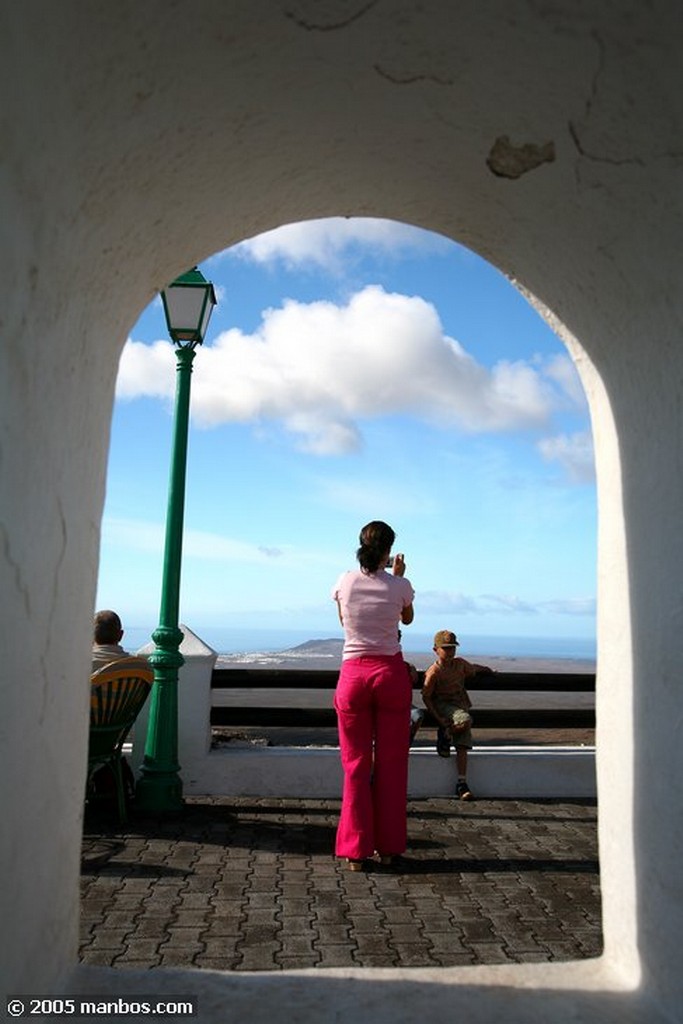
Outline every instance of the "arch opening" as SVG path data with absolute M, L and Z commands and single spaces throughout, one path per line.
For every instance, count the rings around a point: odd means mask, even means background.
M 399 542 L 409 553 L 425 596 L 421 640 L 453 618 L 471 646 L 481 635 L 549 639 L 538 655 L 550 657 L 555 639 L 577 640 L 576 656 L 593 656 L 595 603 L 593 462 L 588 414 L 579 378 L 550 328 L 499 272 L 467 249 L 436 235 L 398 222 L 344 218 L 284 226 L 209 258 L 202 267 L 216 281 L 220 298 L 209 339 L 195 360 L 183 578 L 185 615 L 203 627 L 218 628 L 230 617 L 242 631 L 282 630 L 283 607 L 315 635 L 334 629 L 335 620 L 326 598 L 329 580 L 352 553 L 359 523 L 376 515 L 399 524 Z M 158 305 L 145 310 L 124 349 L 120 366 L 102 550 L 107 558 L 98 603 L 127 603 L 130 573 L 140 581 L 127 620 L 138 627 L 153 625 L 156 585 L 162 543 L 169 416 L 174 384 L 172 347 L 166 339 Z M 148 512 L 138 523 L 126 513 L 128 487 L 140 478 Z M 223 571 L 232 564 L 236 577 L 234 595 L 226 594 Z M 311 581 L 295 596 L 288 581 L 292 573 Z
M 467 398 L 464 421 L 447 418 L 447 406 L 436 406 L 440 416 L 425 425 L 428 440 L 410 440 L 412 458 L 426 462 L 425 452 L 438 446 L 436 463 L 445 459 L 448 448 L 459 448 L 471 444 L 475 450 L 476 458 L 467 459 L 459 452 L 449 469 L 429 482 L 410 487 L 411 500 L 408 502 L 407 520 L 419 519 L 412 528 L 416 540 L 433 533 L 441 550 L 439 573 L 445 560 L 445 550 L 449 544 L 478 548 L 470 562 L 475 572 L 483 559 L 476 557 L 486 541 L 481 539 L 477 544 L 462 537 L 473 508 L 492 505 L 502 518 L 494 531 L 497 535 L 505 531 L 507 544 L 516 547 L 516 521 L 533 508 L 539 513 L 541 501 L 527 496 L 516 505 L 516 493 L 531 485 L 531 471 L 526 471 L 515 488 L 510 475 L 525 446 L 531 449 L 537 468 L 547 466 L 536 439 L 550 428 L 555 409 L 570 406 L 570 420 L 586 425 L 586 414 L 577 396 L 577 382 L 570 372 L 568 360 L 558 361 L 559 345 L 544 324 L 540 329 L 535 324 L 537 312 L 528 307 L 528 296 L 520 299 L 511 285 L 475 255 L 444 239 L 428 236 L 423 240 L 415 237 L 422 234 L 415 228 L 373 221 L 373 239 L 380 228 L 387 233 L 380 245 L 381 258 L 373 262 L 373 276 L 369 281 L 356 264 L 353 269 L 354 289 L 348 288 L 348 271 L 340 275 L 338 265 L 311 280 L 298 263 L 293 272 L 283 276 L 277 300 L 273 281 L 266 300 L 243 299 L 243 279 L 253 268 L 243 267 L 245 256 L 235 257 L 230 265 L 238 280 L 240 313 L 237 317 L 232 309 L 228 294 L 223 320 L 213 322 L 210 342 L 198 354 L 198 361 L 208 359 L 216 337 L 227 337 L 233 347 L 227 347 L 228 373 L 224 387 L 228 393 L 234 387 L 234 374 L 250 345 L 266 350 L 263 362 L 251 367 L 251 375 L 239 382 L 249 393 L 261 382 L 268 401 L 245 411 L 232 393 L 226 408 L 215 408 L 221 390 L 221 367 L 213 363 L 204 381 L 199 380 L 199 415 L 214 417 L 216 422 L 202 425 L 203 429 L 194 431 L 190 446 L 188 501 L 198 518 L 188 520 L 191 560 L 196 560 L 202 595 L 207 589 L 204 574 L 218 550 L 221 571 L 224 574 L 222 599 L 225 593 L 225 574 L 230 574 L 232 564 L 241 568 L 241 561 L 252 572 L 254 559 L 266 567 L 257 589 L 271 586 L 280 548 L 287 546 L 278 537 L 267 536 L 258 543 L 242 536 L 225 538 L 218 529 L 206 530 L 204 518 L 213 501 L 217 509 L 225 509 L 227 499 L 214 492 L 212 469 L 219 463 L 224 473 L 226 464 L 246 460 L 249 471 L 239 486 L 231 482 L 229 494 L 239 494 L 241 504 L 255 530 L 272 520 L 272 507 L 278 508 L 278 518 L 284 514 L 284 494 L 272 488 L 276 469 L 286 489 L 293 474 L 299 482 L 304 479 L 301 465 L 314 465 L 317 478 L 321 461 L 332 461 L 337 475 L 341 464 L 345 478 L 352 472 L 348 467 L 359 460 L 358 449 L 320 450 L 309 446 L 293 455 L 291 453 L 303 432 L 264 426 L 253 439 L 248 438 L 258 413 L 273 408 L 284 421 L 293 405 L 286 405 L 294 393 L 295 398 L 307 388 L 313 390 L 316 379 L 325 387 L 325 412 L 335 401 L 346 415 L 348 408 L 330 387 L 329 361 L 338 356 L 340 350 L 354 367 L 363 362 L 364 374 L 350 380 L 360 380 L 359 388 L 370 376 L 366 368 L 373 347 L 383 343 L 381 336 L 378 343 L 376 326 L 390 319 L 389 341 L 375 364 L 376 369 L 371 378 L 374 391 L 353 411 L 363 429 L 372 418 L 377 382 L 389 393 L 381 398 L 385 403 L 383 422 L 378 429 L 379 437 L 370 437 L 366 462 L 376 477 L 378 464 L 382 467 L 382 481 L 394 481 L 403 468 L 407 447 L 403 440 L 407 432 L 414 433 L 416 419 L 429 419 L 439 394 L 430 394 L 427 403 L 420 405 L 412 394 L 405 400 L 405 379 L 409 379 L 419 395 L 440 380 L 451 395 L 454 392 L 453 375 L 449 373 L 449 359 L 467 374 L 467 387 L 457 393 Z M 132 457 L 131 438 L 144 438 L 134 460 L 144 469 L 144 486 L 149 489 L 143 506 L 148 510 L 153 493 L 161 516 L 165 507 L 166 455 L 155 460 L 158 479 L 148 471 L 160 434 L 170 433 L 170 419 L 158 398 L 161 376 L 165 374 L 169 387 L 165 396 L 169 410 L 173 384 L 172 346 L 163 338 L 163 318 L 159 308 L 150 307 L 140 321 L 147 320 L 139 332 L 134 328 L 127 354 L 124 352 L 119 381 L 123 380 L 122 399 L 126 399 L 124 416 L 133 408 L 132 401 L 154 405 L 158 416 L 158 427 L 146 427 L 136 418 L 129 426 L 130 434 L 117 438 L 115 425 L 113 445 L 120 444 L 122 457 L 129 471 Z M 487 654 L 476 646 L 479 632 L 468 630 L 463 621 L 477 615 L 484 623 L 494 604 L 503 605 L 503 594 L 495 603 L 492 594 L 484 604 L 475 600 L 476 595 L 448 594 L 439 585 L 437 575 L 430 596 L 445 602 L 439 607 L 432 607 L 430 623 L 421 630 L 422 647 L 429 649 L 429 634 L 444 625 L 453 624 L 466 637 L 466 657 Z M 344 545 L 350 554 L 355 543 L 355 532 L 362 518 L 374 515 L 374 508 L 367 511 L 368 481 L 363 481 L 363 507 L 351 503 L 344 510 L 343 525 L 332 557 L 324 545 L 309 556 L 304 565 L 322 563 L 315 587 L 326 598 L 330 580 L 344 564 Z M 557 549 L 557 510 L 568 503 L 565 496 L 579 490 L 584 495 L 593 493 L 585 474 L 585 453 L 573 476 L 567 471 L 563 478 L 548 471 L 536 485 L 541 492 L 552 490 L 552 501 L 540 519 L 546 528 L 552 523 L 546 550 Z M 428 301 L 403 266 L 399 284 L 393 282 L 395 269 L 382 267 L 383 279 L 378 282 L 378 265 L 391 261 L 386 255 L 387 246 L 396 246 L 393 231 L 406 232 L 404 245 L 418 247 L 424 244 L 429 267 L 421 268 L 420 282 L 429 282 Z M 153 532 L 148 521 L 123 521 L 116 523 L 118 545 L 128 541 L 133 547 L 133 566 L 139 580 L 142 570 L 141 554 L 148 553 L 160 563 L 164 524 L 160 521 Z M 303 378 L 297 360 L 282 360 L 281 350 L 289 351 L 293 338 L 306 352 L 315 354 L 325 330 L 336 342 L 315 379 Z M 470 495 L 469 504 L 451 519 L 438 506 L 429 510 L 432 524 L 442 515 L 443 526 L 426 525 L 418 513 L 423 494 L 433 499 L 435 490 L 444 489 L 444 480 L 452 472 L 456 482 L 455 490 L 443 493 L 443 505 L 447 507 L 463 489 Z M 463 473 L 473 465 L 485 462 L 485 482 L 490 482 L 491 474 L 504 477 L 505 490 L 502 487 L 487 499 L 474 500 L 475 484 L 463 483 Z M 232 613 L 219 610 L 217 621 L 207 623 L 185 603 L 184 618 L 208 643 L 220 650 L 220 636 L 226 634 L 218 628 Z M 471 307 L 464 321 L 468 326 L 457 330 L 449 326 L 458 322 L 458 302 L 451 297 L 451 305 L 444 311 L 438 289 L 455 290 L 454 280 L 460 267 L 465 280 L 458 285 Z M 280 375 L 288 377 L 288 388 L 279 408 L 273 397 L 271 380 L 262 377 L 263 369 L 279 358 Z M 504 337 L 489 337 L 496 329 L 489 323 L 479 327 L 483 340 L 477 345 L 467 345 L 468 331 L 475 331 L 482 317 L 482 305 L 496 309 L 490 320 L 505 323 Z M 264 323 L 263 306 L 273 310 L 276 317 L 282 317 L 285 295 L 296 318 L 271 333 Z M 131 570 L 120 562 L 120 551 L 115 554 L 127 589 L 121 589 L 121 601 L 111 599 L 101 581 L 98 605 L 119 606 L 127 600 Z M 231 285 L 230 275 L 216 276 L 216 262 L 230 258 L 227 253 L 212 257 L 201 265 L 206 277 L 213 280 L 220 292 Z M 267 624 L 259 630 L 260 639 L 265 629 L 269 638 L 278 633 L 278 607 L 272 611 L 273 619 L 267 619 L 269 608 L 254 609 L 255 618 Z M 582 611 L 590 619 L 594 614 L 594 603 L 583 602 L 581 610 L 573 594 L 567 599 L 567 608 L 552 613 L 574 617 Z M 328 623 L 334 625 L 325 600 L 319 629 L 303 626 L 300 640 L 311 639 L 311 634 L 329 635 Z M 396 372 L 392 386 L 390 371 L 392 368 L 386 352 L 393 352 L 391 339 L 399 334 L 403 348 L 403 361 Z M 524 620 L 538 613 L 518 593 L 505 614 L 517 613 Z M 239 454 L 225 455 L 225 442 L 217 442 L 216 433 L 237 432 Z M 268 486 L 269 502 L 262 520 L 254 521 L 249 508 L 262 504 L 260 487 Z M 193 483 L 203 475 L 211 479 L 211 496 L 192 494 Z M 425 350 L 436 368 L 425 374 L 426 385 L 416 381 L 420 360 L 425 361 Z M 151 611 L 156 608 L 159 571 L 149 570 Z M 500 435 L 514 435 L 508 452 L 497 458 L 492 449 L 500 443 Z M 355 359 L 345 349 L 350 339 L 357 344 L 358 334 L 369 334 L 369 345 L 355 349 Z M 243 650 L 244 640 L 241 639 L 248 632 L 248 621 L 229 638 L 237 650 Z M 434 260 L 448 261 L 441 283 L 435 281 Z M 494 572 L 502 556 L 494 556 L 486 546 L 487 572 Z M 392 501 L 405 500 L 405 472 L 393 494 Z M 516 379 L 523 389 L 522 401 L 509 400 L 509 393 Z M 151 618 L 143 636 L 138 631 L 128 629 L 141 643 L 148 639 L 154 620 Z M 381 514 L 394 523 L 401 519 L 389 503 Z M 564 509 L 567 524 L 576 524 L 576 505 Z M 420 579 L 429 563 L 439 561 L 434 554 L 421 560 Z M 276 237 L 270 238 L 271 253 L 288 243 Z M 410 420 L 397 437 L 397 420 L 402 413 Z M 265 276 L 274 276 L 266 259 L 265 270 L 258 276 L 259 287 Z M 304 277 L 300 294 L 293 288 L 292 277 Z M 513 363 L 517 378 L 505 378 L 503 372 Z M 300 507 L 303 492 L 301 483 L 292 509 Z M 118 498 L 110 480 L 109 493 L 113 497 L 114 518 Z M 528 532 L 540 544 L 536 520 Z M 576 560 L 565 542 L 562 555 L 571 561 Z M 309 540 L 316 529 L 309 525 L 301 530 Z M 543 572 L 554 578 L 562 577 L 560 568 Z M 227 514 L 222 512 L 222 523 L 232 519 L 232 503 Z M 515 551 L 515 572 L 522 564 L 521 556 Z M 239 582 L 234 583 L 241 600 L 245 589 Z M 311 597 L 302 600 L 302 620 Z M 482 278 L 475 298 L 472 295 L 479 274 Z M 105 508 L 104 540 L 106 541 L 108 508 Z M 480 592 L 490 594 L 493 586 L 480 586 Z M 552 657 L 552 646 L 541 651 L 546 657 Z M 457 548 L 452 555 L 455 564 L 460 565 Z M 412 652 L 414 649 L 406 637 L 405 651 Z M 136 584 L 136 595 L 144 594 L 144 587 Z M 353 302 L 359 297 L 370 304 L 364 306 Z M 589 652 L 590 636 L 580 653 Z M 531 632 L 527 637 L 528 645 L 538 636 Z M 414 255 L 399 262 L 414 264 Z M 127 479 L 123 494 L 130 490 L 131 480 Z M 325 543 L 331 528 L 327 517 Z M 538 343 L 528 341 L 538 331 Z M 196 372 L 193 388 L 197 389 L 199 374 Z M 513 330 L 511 322 L 516 315 L 519 319 Z M 141 374 L 136 391 L 135 373 Z M 436 256 L 442 246 L 449 252 Z M 511 349 L 511 333 L 517 339 Z M 495 283 L 489 296 L 485 289 Z M 390 464 L 391 451 L 398 454 Z M 587 529 L 593 525 L 586 514 Z M 293 568 L 285 563 L 284 569 L 289 573 Z M 147 352 L 141 351 L 144 336 Z M 487 444 L 485 459 L 482 435 Z M 132 624 L 134 620 L 126 611 L 126 618 Z M 484 407 L 484 415 L 479 416 L 478 408 Z M 577 637 L 564 637 L 569 643 Z M 296 243 L 301 250 L 301 236 Z M 560 600 L 552 599 L 553 606 Z

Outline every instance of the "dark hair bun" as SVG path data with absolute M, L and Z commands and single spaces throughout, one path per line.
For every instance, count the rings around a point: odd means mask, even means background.
M 382 560 L 389 552 L 395 540 L 395 533 L 389 525 L 382 521 L 372 521 L 363 527 L 359 535 L 360 546 L 357 551 L 357 557 L 362 569 L 367 572 L 376 572 Z

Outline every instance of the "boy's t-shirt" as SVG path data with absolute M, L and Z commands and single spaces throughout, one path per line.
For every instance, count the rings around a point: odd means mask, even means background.
M 414 590 L 408 579 L 381 570 L 375 573 L 365 573 L 359 570 L 352 570 L 342 574 L 332 590 L 332 596 L 339 604 L 342 613 L 345 639 L 342 658 L 346 659 L 368 655 L 394 655 L 400 653 L 401 649 L 398 633 L 398 626 L 402 610 L 412 604 L 414 597 Z
M 456 657 L 449 665 L 443 665 L 437 661 L 426 670 L 422 692 L 423 696 L 441 702 L 451 704 L 469 711 L 472 705 L 470 698 L 465 686 L 465 679 L 475 675 L 481 670 L 482 666 L 476 666 L 462 658 Z

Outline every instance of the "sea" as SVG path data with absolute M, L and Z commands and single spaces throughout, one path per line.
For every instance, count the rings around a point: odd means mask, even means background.
M 272 666 L 282 660 L 297 660 L 303 668 L 307 660 L 315 663 L 329 659 L 330 663 L 338 661 L 342 638 L 341 632 L 333 635 L 317 634 L 310 629 L 242 629 L 210 626 L 204 627 L 191 625 L 192 631 L 219 655 L 219 664 L 268 665 Z M 528 661 L 544 660 L 590 663 L 596 659 L 596 643 L 594 638 L 473 634 L 461 632 L 459 653 L 468 659 L 487 658 Z M 430 658 L 432 654 L 433 634 L 422 634 L 404 630 L 402 649 L 406 655 L 415 654 Z M 154 627 L 126 627 L 123 643 L 128 650 L 135 651 L 150 643 Z

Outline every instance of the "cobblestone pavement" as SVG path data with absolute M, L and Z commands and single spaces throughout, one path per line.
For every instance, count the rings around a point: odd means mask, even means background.
M 184 812 L 172 819 L 133 819 L 123 831 L 88 811 L 83 842 L 80 957 L 84 963 L 120 967 L 189 966 L 222 970 L 276 970 L 322 967 L 415 967 L 555 961 L 593 957 L 602 952 L 601 913 L 596 827 L 597 811 L 594 801 L 500 800 L 460 803 L 445 799 L 414 800 L 409 803 L 409 846 L 406 864 L 398 872 L 372 865 L 365 873 L 352 873 L 332 853 L 339 801 L 262 798 L 188 798 Z

